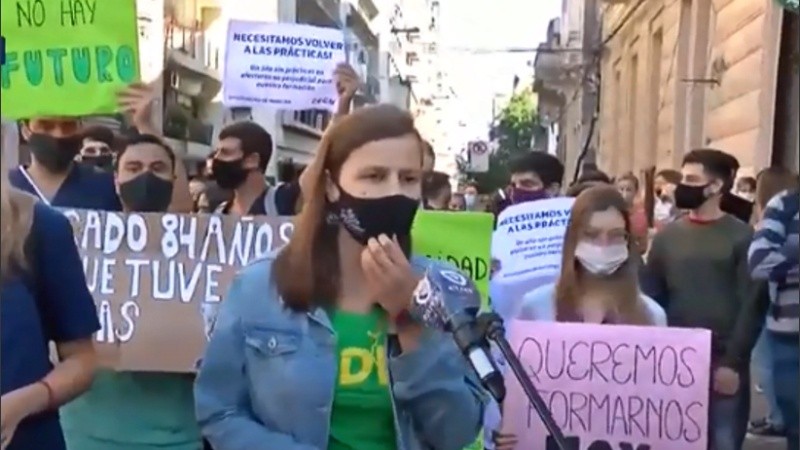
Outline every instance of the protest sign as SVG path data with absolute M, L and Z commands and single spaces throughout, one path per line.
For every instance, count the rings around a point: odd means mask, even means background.
M 490 249 L 494 218 L 492 214 L 484 213 L 437 211 L 422 210 L 417 213 L 412 230 L 412 245 L 414 253 L 433 259 L 445 261 L 459 268 L 474 281 L 481 295 L 483 308 L 488 307 L 488 286 L 490 266 Z
M 62 210 L 72 223 L 77 245 L 80 251 L 88 286 L 95 299 L 101 326 L 95 340 L 104 365 L 120 370 L 171 372 L 193 372 L 213 327 L 218 307 L 233 277 L 239 268 L 288 242 L 293 227 L 287 218 L 221 216 L 223 215 L 131 214 L 78 210 Z
M 117 110 L 116 94 L 123 87 L 139 78 L 136 0 L 4 0 L 0 4 L 0 33 L 5 38 L 6 58 L 1 70 L 2 95 L 0 99 L 3 115 L 10 118 L 28 118 L 36 116 L 77 116 L 112 113 Z
M 528 292 L 542 285 L 555 281 L 560 271 L 563 240 L 574 199 L 565 197 L 554 198 L 522 203 L 508 207 L 498 216 L 496 229 L 492 236 L 492 258 L 498 261 L 500 269 L 494 274 L 490 284 L 490 293 L 494 310 L 506 319 L 513 318 L 523 296 Z
M 711 334 L 709 330 L 513 321 L 509 328 L 509 340 L 527 373 L 569 441 L 569 450 L 706 450 L 709 400 Z M 504 406 L 504 430 L 518 435 L 519 442 L 516 448 L 520 450 L 551 450 L 557 448 L 513 375 L 506 375 L 508 393 Z
M 342 30 L 289 23 L 267 23 L 231 20 L 228 27 L 223 86 L 225 106 L 271 107 L 288 110 L 317 109 L 333 109 L 337 96 L 332 76 L 337 64 L 345 61 L 344 36 Z

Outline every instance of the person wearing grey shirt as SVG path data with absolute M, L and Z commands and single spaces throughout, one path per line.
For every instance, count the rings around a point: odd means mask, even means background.
M 731 165 L 732 156 L 718 150 L 702 149 L 689 152 L 683 160 L 681 182 L 675 189 L 675 207 L 689 211 L 686 216 L 669 224 L 655 236 L 643 274 L 642 289 L 665 308 L 669 326 L 708 329 L 712 331 L 711 403 L 709 413 L 709 439 L 711 450 L 740 450 L 746 434 L 750 403 L 749 357 L 763 321 L 768 293 L 765 283 L 753 282 L 748 269 L 747 252 L 752 236 L 751 226 L 721 210 L 721 198 L 730 189 L 737 168 Z

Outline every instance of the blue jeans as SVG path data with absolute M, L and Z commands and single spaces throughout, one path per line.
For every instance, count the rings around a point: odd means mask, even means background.
M 709 412 L 709 450 L 741 450 L 747 431 L 750 407 L 750 379 L 748 371 L 740 371 L 740 388 L 737 393 L 731 396 L 720 395 L 712 391 Z
M 764 398 L 767 402 L 768 409 L 766 418 L 768 422 L 776 427 L 781 428 L 785 427 L 783 417 L 779 408 L 777 402 L 773 380 L 773 362 L 771 354 L 771 346 L 767 336 L 768 332 L 765 328 L 761 334 L 752 352 L 752 367 L 756 384 L 762 389 Z
M 783 416 L 787 435 L 787 450 L 800 450 L 800 444 L 798 438 L 798 428 L 800 428 L 800 390 L 798 386 L 800 382 L 800 338 L 796 335 L 787 335 L 769 332 L 767 336 L 772 356 L 773 366 L 772 370 L 777 404 Z

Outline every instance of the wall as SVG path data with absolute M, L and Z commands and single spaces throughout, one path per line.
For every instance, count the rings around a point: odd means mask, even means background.
M 637 173 L 650 166 L 677 167 L 684 153 L 694 147 L 711 146 L 735 154 L 746 172 L 768 164 L 772 138 L 779 29 L 779 10 L 772 0 L 647 0 L 635 12 L 610 43 L 602 61 L 603 88 L 600 123 L 600 167 L 616 175 L 631 170 Z M 626 4 L 610 7 L 604 17 L 604 31 L 606 35 L 617 26 L 636 2 L 631 1 Z

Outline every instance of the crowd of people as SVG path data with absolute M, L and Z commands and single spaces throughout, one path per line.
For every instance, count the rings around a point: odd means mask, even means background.
M 756 386 L 770 402 L 769 417 L 750 425 L 750 432 L 785 436 L 789 450 L 798 450 L 799 354 L 798 249 L 800 196 L 797 174 L 776 166 L 737 181 L 738 161 L 719 149 L 696 149 L 686 154 L 679 170 L 664 168 L 645 186 L 634 174 L 607 175 L 594 168 L 566 187 L 562 162 L 552 155 L 530 151 L 510 163 L 507 188 L 488 193 L 475 183 L 452 188 L 448 175 L 433 171 L 435 152 L 418 133 L 409 114 L 388 104 L 349 110 L 359 81 L 351 67 L 342 64 L 334 74 L 340 99 L 332 124 L 323 136 L 313 162 L 297 177 L 272 186 L 264 176 L 274 148 L 270 134 L 255 122 L 236 122 L 221 129 L 214 152 L 190 179 L 185 166 L 152 126 L 153 94 L 149 86 L 134 85 L 120 94 L 120 109 L 129 115 L 137 133 L 121 137 L 102 127 L 85 127 L 81 118 L 36 117 L 3 124 L 3 154 L 17 150 L 16 137 L 22 136 L 33 157 L 29 165 L 2 168 L 2 305 L 1 450 L 262 450 L 461 450 L 474 443 L 483 429 L 486 449 L 514 450 L 518 438 L 503 426 L 499 405 L 492 404 L 449 336 L 416 323 L 406 311 L 421 272 L 438 263 L 411 254 L 411 228 L 417 209 L 502 212 L 508 206 L 562 196 L 576 197 L 563 243 L 560 275 L 525 295 L 516 317 L 523 320 L 704 328 L 713 332 L 708 436 L 711 450 L 741 450 L 748 429 L 752 361 Z M 294 216 L 295 231 L 287 246 L 243 269 L 230 286 L 197 375 L 99 370 L 92 337 L 100 326 L 68 220 L 56 208 L 80 208 L 109 211 Z M 366 363 L 355 369 L 350 364 L 355 353 Z

